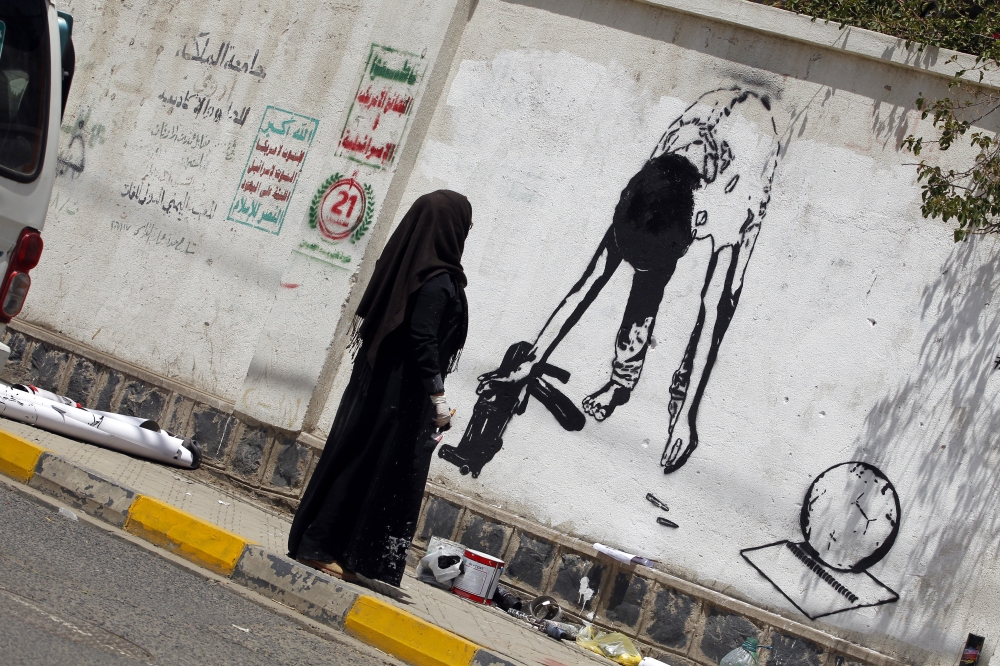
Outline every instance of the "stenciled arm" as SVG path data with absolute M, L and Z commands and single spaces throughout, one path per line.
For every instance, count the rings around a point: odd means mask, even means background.
M 734 245 L 726 245 L 714 250 L 707 272 L 705 285 L 702 291 L 699 315 L 678 370 L 674 374 L 670 389 L 671 398 L 668 408 L 671 419 L 661 464 L 666 474 L 682 466 L 698 444 L 697 413 L 722 341 L 735 313 L 742 289 L 746 269 L 760 230 L 760 220 L 748 208 L 747 218 L 740 230 L 739 242 Z M 709 345 L 699 345 L 702 331 L 707 328 L 713 332 Z M 695 386 L 694 395 L 689 396 L 690 386 Z
M 579 320 L 621 263 L 622 259 L 613 238 L 613 228 L 609 228 L 580 279 L 573 286 L 556 308 L 543 327 L 526 357 L 512 372 L 501 374 L 496 371 L 482 375 L 480 381 L 479 392 L 489 389 L 492 383 L 505 383 L 524 381 L 535 364 L 545 362 L 565 336 Z

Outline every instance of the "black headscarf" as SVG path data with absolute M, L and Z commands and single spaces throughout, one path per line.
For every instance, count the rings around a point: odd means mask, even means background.
M 392 234 L 376 264 L 374 272 L 358 307 L 353 328 L 352 345 L 366 350 L 368 364 L 373 367 L 379 346 L 385 337 L 404 322 L 409 297 L 431 278 L 445 272 L 451 274 L 464 301 L 464 288 L 467 282 L 461 262 L 465 241 L 472 222 L 471 204 L 464 195 L 448 190 L 438 190 L 418 198 Z M 453 366 L 464 344 L 467 332 L 467 317 L 466 313 L 455 353 L 449 364 Z

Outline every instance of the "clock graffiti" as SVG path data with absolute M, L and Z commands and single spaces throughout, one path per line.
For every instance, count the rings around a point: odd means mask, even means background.
M 804 615 L 814 619 L 854 609 L 893 603 L 899 599 L 898 594 L 869 573 L 868 569 L 885 558 L 894 544 L 900 528 L 901 510 L 899 497 L 893 485 L 882 471 L 867 462 L 849 461 L 829 468 L 814 479 L 804 497 L 799 522 L 804 541 L 795 542 L 787 540 L 742 550 L 741 555 Z

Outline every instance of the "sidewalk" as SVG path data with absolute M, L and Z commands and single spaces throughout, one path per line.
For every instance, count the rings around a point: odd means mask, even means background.
M 0 417 L 0 464 L 7 441 L 22 438 L 71 465 L 64 465 L 45 456 L 30 463 L 33 470 L 37 466 L 42 492 L 73 498 L 74 494 L 54 485 L 50 479 L 66 475 L 65 471 L 45 471 L 44 466 L 90 471 L 90 479 L 105 480 L 136 492 L 126 500 L 134 507 L 147 497 L 165 504 L 159 511 L 178 509 L 228 532 L 233 542 L 228 552 L 237 552 L 228 571 L 224 554 L 192 555 L 187 559 L 231 576 L 234 580 L 318 620 L 343 628 L 356 637 L 412 664 L 508 664 L 555 666 L 609 666 L 614 663 L 571 644 L 550 639 L 495 608 L 477 605 L 444 591 L 422 583 L 407 573 L 402 585 L 412 598 L 405 604 L 335 580 L 284 558 L 290 521 L 287 516 L 216 487 L 200 478 L 204 474 L 167 467 L 79 442 Z M 177 552 L 177 540 L 168 534 L 173 526 L 164 527 L 162 540 L 156 536 L 158 516 L 138 517 L 135 507 L 128 518 L 111 510 L 113 499 L 102 500 L 112 517 L 97 516 L 116 524 L 131 523 L 124 528 Z M 222 553 L 215 537 L 207 537 L 206 551 Z M 430 631 L 420 620 L 438 630 Z M 434 652 L 448 653 L 444 658 Z

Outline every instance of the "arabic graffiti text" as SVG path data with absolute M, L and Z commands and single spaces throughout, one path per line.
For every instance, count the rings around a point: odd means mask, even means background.
M 213 219 L 217 206 L 214 200 L 207 203 L 194 203 L 188 190 L 182 193 L 170 192 L 171 197 L 167 197 L 168 191 L 163 187 L 151 186 L 149 182 L 141 181 L 137 182 L 133 181 L 125 184 L 120 195 L 140 206 L 153 206 L 159 209 L 163 215 L 176 216 L 177 220 L 197 218 L 202 219 Z
M 166 122 L 162 122 L 151 129 L 151 135 L 159 139 L 195 147 L 195 148 L 204 149 L 210 145 L 211 139 L 202 133 L 190 132 L 183 132 L 178 125 L 168 126 Z
M 319 120 L 269 106 L 263 117 L 236 194 L 228 213 L 227 219 L 275 234 L 279 233 L 310 146 L 318 128 Z
M 186 60 L 202 63 L 211 67 L 219 67 L 235 72 L 248 74 L 262 79 L 266 78 L 265 66 L 256 64 L 261 51 L 256 49 L 251 59 L 240 60 L 236 58 L 237 49 L 228 41 L 222 41 L 219 45 L 217 51 L 211 46 L 210 32 L 200 32 L 177 51 L 176 56 L 181 57 Z
M 192 242 L 184 236 L 178 236 L 170 232 L 157 227 L 156 223 L 145 223 L 140 226 L 127 221 L 111 221 L 111 230 L 143 241 L 148 245 L 161 246 L 179 253 L 187 255 L 195 254 L 196 243 Z
M 215 104 L 210 97 L 188 90 L 176 96 L 172 95 L 168 96 L 164 90 L 157 98 L 169 107 L 192 111 L 197 118 L 209 120 L 218 123 L 224 118 L 230 120 L 239 126 L 243 126 L 250 112 L 250 106 L 234 107 L 231 102 L 225 107 Z

